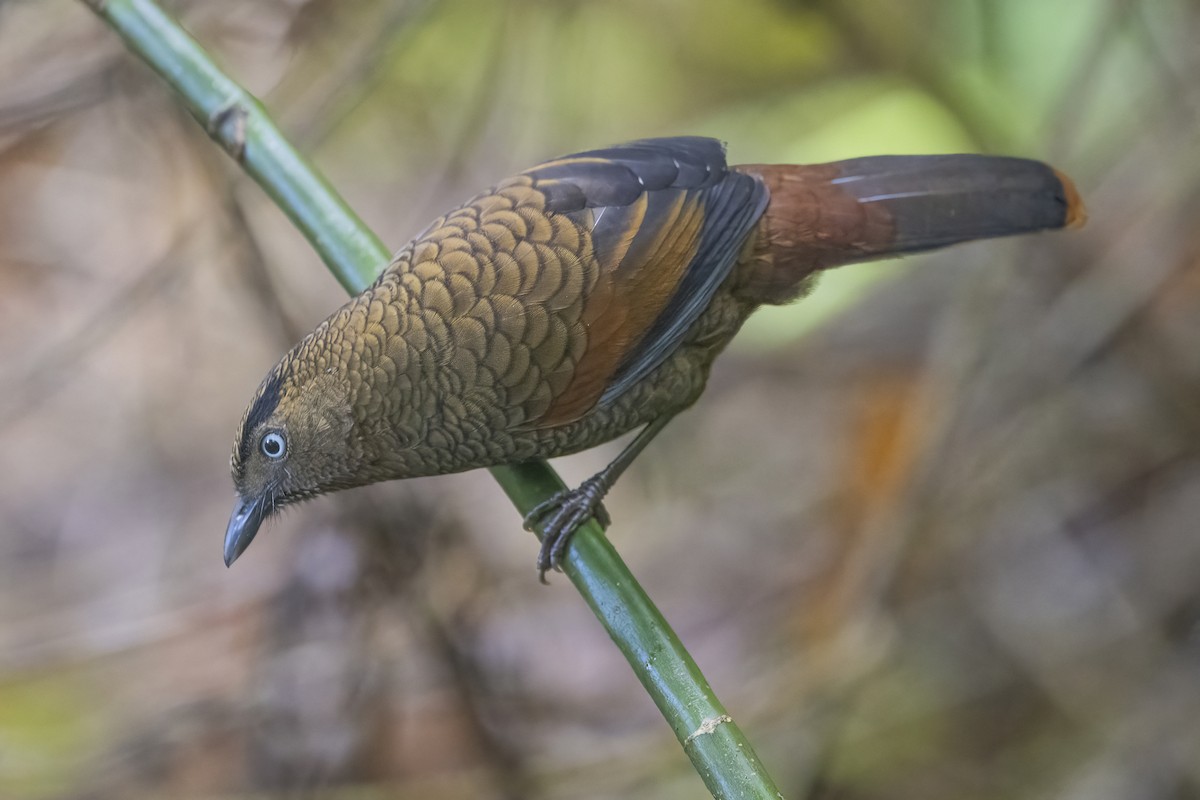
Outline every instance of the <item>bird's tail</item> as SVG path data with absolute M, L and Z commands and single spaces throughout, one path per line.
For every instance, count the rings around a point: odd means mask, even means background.
M 760 221 L 740 292 L 756 303 L 785 303 L 800 295 L 814 272 L 843 264 L 929 250 L 967 241 L 1082 225 L 1087 218 L 1083 204 L 1070 178 L 1040 162 L 1016 158 L 975 155 L 945 155 L 937 156 L 875 156 L 817 165 L 744 165 L 736 170 L 761 176 L 770 192 L 770 203 Z

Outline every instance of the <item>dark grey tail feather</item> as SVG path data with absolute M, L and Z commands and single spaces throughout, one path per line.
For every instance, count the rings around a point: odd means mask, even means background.
M 1059 228 L 1081 221 L 1082 206 L 1070 181 L 1044 163 L 1020 158 L 978 155 L 938 155 L 930 156 L 880 156 L 851 159 L 834 164 L 841 174 L 831 182 L 855 197 L 861 205 L 881 204 L 894 222 L 894 237 L 889 244 L 880 243 L 879 255 L 918 252 L 976 239 L 1006 236 Z

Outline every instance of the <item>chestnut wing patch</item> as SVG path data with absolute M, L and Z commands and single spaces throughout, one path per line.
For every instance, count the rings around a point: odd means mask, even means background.
M 730 272 L 748 235 L 765 209 L 769 196 L 760 178 L 728 170 L 720 142 L 695 136 L 636 141 L 625 145 L 572 155 L 543 164 L 524 173 L 547 198 L 547 212 L 567 215 L 591 233 L 591 250 L 599 266 L 598 280 L 585 299 L 582 314 L 587 331 L 587 345 L 568 384 L 534 425 L 548 427 L 574 421 L 598 404 L 610 404 L 660 365 L 678 347 Z

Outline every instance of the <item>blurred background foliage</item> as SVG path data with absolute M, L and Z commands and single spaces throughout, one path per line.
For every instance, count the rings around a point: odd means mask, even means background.
M 637 137 L 694 132 L 727 140 L 732 162 L 810 162 L 875 153 L 975 151 L 1042 157 L 1077 178 L 1092 213 L 1084 232 L 966 246 L 929 257 L 845 268 L 799 306 L 761 313 L 716 367 L 706 398 L 673 424 L 612 493 L 613 538 L 689 647 L 790 798 L 1200 798 L 1200 47 L 1200 5 L 1192 0 L 593 0 L 194 0 L 169 7 L 270 110 L 386 242 L 398 247 L 444 209 L 505 175 L 556 154 Z M 243 405 L 277 354 L 343 301 L 340 290 L 277 210 L 215 149 L 151 74 L 78 1 L 0 1 L 0 732 L 0 796 L 17 798 L 236 797 L 694 797 L 704 790 L 626 666 L 565 580 L 541 588 L 532 570 L 536 545 L 484 473 L 388 484 L 311 503 L 275 524 L 230 572 L 219 552 L 231 499 L 227 451 Z M 612 447 L 564 460 L 569 480 L 588 475 L 616 452 Z

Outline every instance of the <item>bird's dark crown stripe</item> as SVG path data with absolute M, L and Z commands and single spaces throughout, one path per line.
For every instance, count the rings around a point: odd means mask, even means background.
M 247 416 L 246 431 L 252 430 L 271 416 L 276 409 L 280 400 L 282 384 L 282 376 L 276 371 L 265 381 L 261 393 L 251 408 Z
M 258 398 L 250 408 L 250 412 L 246 416 L 246 432 L 249 433 L 266 421 L 280 404 L 280 392 L 283 386 L 283 376 L 277 372 L 272 372 L 269 378 L 264 381 L 263 390 L 259 392 Z
M 250 435 L 260 424 L 269 418 L 275 411 L 281 398 L 282 376 L 281 371 L 273 371 L 264 383 L 259 394 L 247 414 L 238 451 L 238 465 L 244 465 L 250 457 L 252 446 Z

